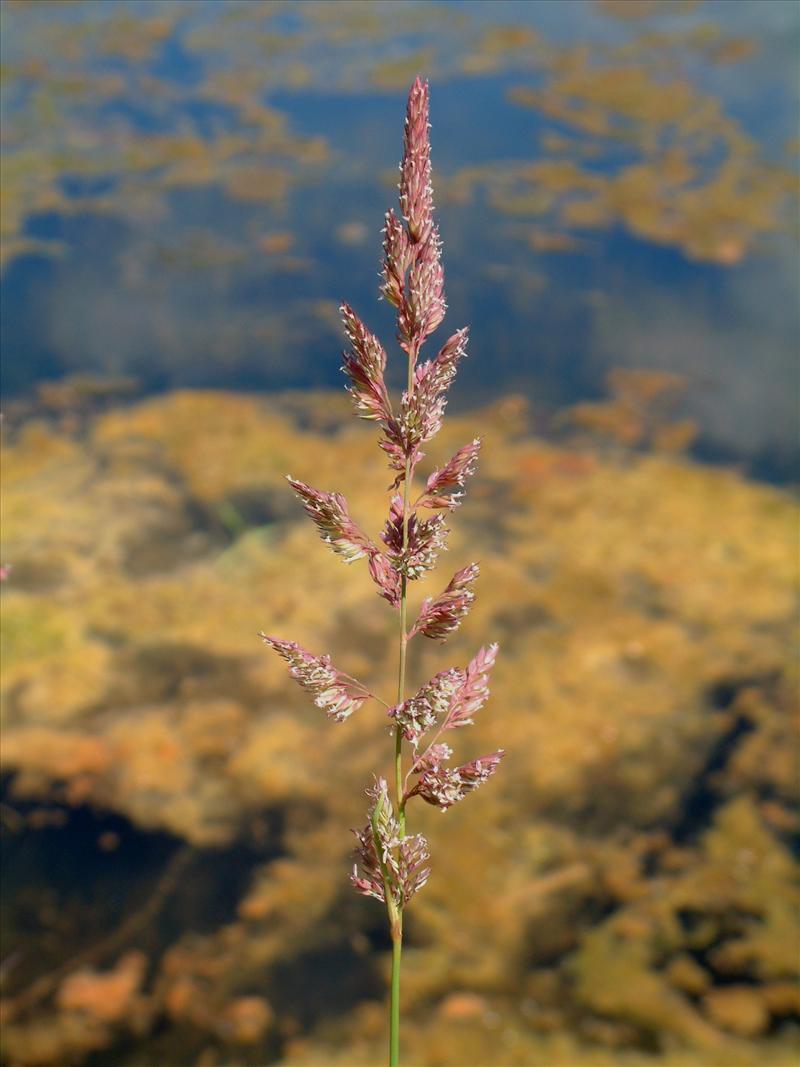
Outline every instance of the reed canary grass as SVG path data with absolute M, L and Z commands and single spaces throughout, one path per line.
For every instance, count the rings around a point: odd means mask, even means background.
M 394 738 L 393 795 L 386 778 L 379 775 L 367 793 L 370 800 L 366 824 L 356 832 L 356 862 L 350 879 L 355 889 L 385 905 L 392 944 L 389 1052 L 389 1067 L 399 1067 L 400 978 L 404 910 L 430 877 L 428 844 L 423 835 L 407 833 L 407 806 L 415 797 L 445 811 L 486 781 L 496 770 L 504 753 L 500 750 L 453 767 L 451 746 L 439 740 L 444 732 L 469 725 L 488 699 L 490 674 L 498 651 L 495 643 L 481 648 L 467 665 L 441 671 L 411 696 L 406 696 L 407 646 L 417 636 L 442 642 L 456 631 L 472 606 L 479 567 L 474 561 L 459 569 L 441 593 L 423 600 L 415 622 L 408 627 L 409 585 L 433 569 L 449 535 L 445 515 L 461 504 L 467 479 L 474 474 L 481 445 L 479 437 L 464 445 L 429 476 L 415 497 L 412 482 L 425 447 L 441 429 L 449 390 L 466 350 L 468 330 L 456 330 L 430 360 L 420 360 L 423 344 L 443 320 L 446 311 L 440 237 L 434 215 L 430 160 L 428 84 L 417 77 L 409 92 L 400 175 L 399 215 L 388 211 L 383 232 L 382 295 L 396 309 L 397 341 L 406 358 L 406 388 L 394 407 L 384 378 L 388 356 L 380 342 L 347 303 L 340 307 L 348 346 L 342 366 L 358 417 L 378 423 L 379 441 L 394 476 L 387 520 L 378 540 L 371 539 L 351 517 L 346 499 L 339 493 L 318 490 L 288 476 L 290 484 L 323 539 L 348 564 L 364 558 L 379 593 L 398 614 L 398 682 L 395 702 L 389 705 L 355 679 L 334 668 L 328 655 L 316 656 L 295 643 L 262 634 L 262 639 L 288 663 L 290 674 L 333 721 L 342 723 L 371 699 L 384 704 Z

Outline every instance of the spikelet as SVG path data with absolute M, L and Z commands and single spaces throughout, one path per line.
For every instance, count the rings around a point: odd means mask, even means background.
M 360 683 L 334 668 L 328 655 L 316 657 L 294 642 L 282 640 L 262 633 L 258 635 L 288 663 L 290 675 L 313 697 L 314 704 L 335 721 L 342 722 L 373 695 Z
M 474 474 L 481 445 L 481 439 L 476 437 L 473 441 L 459 449 L 443 467 L 436 470 L 427 479 L 425 491 L 417 502 L 417 506 L 452 510 L 460 504 L 466 479 Z
M 414 790 L 412 795 L 418 795 L 428 803 L 445 811 L 481 785 L 493 775 L 504 755 L 503 749 L 481 757 L 454 769 L 447 768 L 439 765 L 423 772 Z
M 409 637 L 419 633 L 431 639 L 442 641 L 458 629 L 459 625 L 470 609 L 475 599 L 475 594 L 471 587 L 479 574 L 479 567 L 477 563 L 471 563 L 457 572 L 448 584 L 444 591 L 434 598 L 426 598 L 423 602 L 419 616 L 412 628 Z
M 340 309 L 350 347 L 343 355 L 344 361 L 342 369 L 350 379 L 349 389 L 358 413 L 363 419 L 385 421 L 391 418 L 391 407 L 384 379 L 386 353 L 375 335 L 368 330 L 349 305 L 343 304 Z
M 304 508 L 315 524 L 323 541 L 329 544 L 335 553 L 339 554 L 347 564 L 378 551 L 377 547 L 360 529 L 351 518 L 345 498 L 340 493 L 330 493 L 314 489 L 304 483 L 287 476 L 287 480 L 303 504 Z
M 438 674 L 429 682 L 412 698 L 389 710 L 389 715 L 401 729 L 404 737 L 416 747 L 422 735 L 442 720 L 450 710 L 454 696 L 458 693 L 464 679 L 463 673 L 457 669 L 449 669 Z
M 430 871 L 425 865 L 429 855 L 427 842 L 422 835 L 401 835 L 399 822 L 394 814 L 386 780 L 381 777 L 367 794 L 373 801 L 366 826 L 361 830 L 354 831 L 357 840 L 356 859 L 350 881 L 358 892 L 375 898 L 384 903 L 390 898 L 398 908 L 406 904 L 427 881 Z

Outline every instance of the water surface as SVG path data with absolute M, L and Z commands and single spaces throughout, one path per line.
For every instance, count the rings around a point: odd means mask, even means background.
M 382 214 L 393 201 L 405 89 L 417 71 L 431 77 L 435 184 L 446 257 L 450 327 L 471 323 L 473 357 L 463 371 L 457 400 L 463 403 L 518 390 L 542 415 L 603 393 L 608 369 L 621 366 L 671 371 L 686 376 L 684 412 L 699 423 L 699 454 L 735 459 L 762 476 L 786 478 L 794 456 L 797 246 L 794 223 L 797 11 L 785 2 L 658 2 L 241 3 L 114 0 L 108 3 L 9 3 L 3 9 L 3 384 L 6 395 L 28 395 L 39 382 L 76 373 L 136 376 L 145 392 L 189 385 L 258 390 L 337 386 L 341 337 L 335 308 L 346 298 L 389 340 L 389 309 L 374 306 Z

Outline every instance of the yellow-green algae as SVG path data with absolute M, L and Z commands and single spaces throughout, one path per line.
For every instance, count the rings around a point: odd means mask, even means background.
M 501 644 L 491 703 L 474 728 L 491 749 L 500 736 L 509 754 L 503 780 L 476 795 L 471 813 L 420 813 L 421 829 L 436 842 L 436 867 L 413 915 L 404 990 L 408 1064 L 543 1065 L 668 1064 L 714 1067 L 792 1062 L 791 1019 L 800 1014 L 795 982 L 798 891 L 787 842 L 797 832 L 792 713 L 796 507 L 785 492 L 683 459 L 650 452 L 594 452 L 582 441 L 554 444 L 530 435 L 523 402 L 512 397 L 468 418 L 452 417 L 436 446 L 437 458 L 463 444 L 480 424 L 487 440 L 473 492 L 453 523 L 451 569 L 480 558 L 479 601 L 447 653 L 457 663 L 474 652 L 472 633 L 486 633 Z M 376 533 L 385 511 L 383 458 L 362 428 L 344 420 L 345 398 L 295 394 L 266 398 L 184 391 L 87 418 L 72 432 L 50 421 L 30 422 L 4 445 L 3 559 L 15 565 L 3 592 L 2 769 L 12 775 L 9 802 L 87 804 L 124 815 L 143 830 L 165 829 L 198 849 L 279 833 L 280 857 L 255 867 L 234 919 L 203 935 L 187 931 L 158 959 L 145 986 L 124 982 L 137 970 L 118 953 L 120 971 L 90 970 L 30 1012 L 12 1010 L 3 1035 L 9 1061 L 21 1067 L 72 1062 L 133 1032 L 140 1050 L 123 1063 L 188 1062 L 179 1037 L 187 1026 L 208 1044 L 212 1064 L 252 1063 L 264 1041 L 288 1064 L 375 1064 L 381 1057 L 383 1011 L 365 991 L 342 1012 L 269 1004 L 287 970 L 308 967 L 304 988 L 314 990 L 316 960 L 333 947 L 349 953 L 345 971 L 385 965 L 365 908 L 349 895 L 347 827 L 359 824 L 360 792 L 385 756 L 386 717 L 372 705 L 340 727 L 321 720 L 255 637 L 260 628 L 293 636 L 388 697 L 392 690 L 391 614 L 358 564 L 343 575 L 340 561 L 321 550 L 281 479 L 284 472 L 347 495 L 356 520 Z M 421 682 L 441 667 L 441 647 L 420 641 L 411 658 L 412 680 Z M 124 988 L 128 1007 L 112 1019 L 102 1016 L 100 989 Z
M 292 33 L 278 27 L 283 5 L 228 1 L 210 20 L 202 5 L 162 0 L 149 18 L 117 7 L 99 15 L 96 4 L 49 4 L 7 3 L 4 24 L 11 45 L 3 73 L 7 100 L 0 227 L 4 239 L 0 263 L 28 253 L 58 256 L 66 249 L 61 241 L 29 236 L 25 221 L 45 212 L 110 214 L 139 223 L 170 217 L 170 195 L 177 190 L 216 185 L 231 199 L 283 207 L 294 185 L 320 181 L 332 152 L 324 137 L 293 135 L 287 115 L 265 101 L 277 90 L 311 90 L 325 93 L 384 92 L 403 86 L 421 68 L 438 82 L 512 72 L 524 79 L 509 89 L 510 104 L 533 108 L 564 133 L 542 133 L 542 160 L 531 137 L 517 162 L 498 161 L 459 171 L 446 180 L 451 192 L 469 198 L 483 184 L 494 209 L 544 222 L 526 233 L 555 250 L 576 236 L 619 225 L 649 241 L 681 249 L 690 258 L 732 267 L 791 225 L 796 203 L 794 173 L 748 135 L 729 106 L 700 87 L 697 66 L 737 64 L 740 81 L 761 77 L 751 62 L 760 42 L 731 34 L 719 12 L 682 26 L 673 19 L 693 5 L 625 0 L 596 5 L 592 15 L 632 18 L 635 32 L 615 44 L 578 25 L 573 42 L 560 43 L 523 24 L 486 25 L 476 12 L 436 3 L 394 4 L 372 0 L 307 1 L 291 9 L 298 26 Z M 167 42 L 178 43 L 199 72 L 196 83 L 178 85 L 156 64 Z M 109 136 L 106 111 L 133 103 L 156 124 L 157 132 L 127 119 Z M 188 119 L 186 110 L 210 107 L 227 117 L 202 137 Z M 64 177 L 91 179 L 78 200 L 65 193 Z M 582 166 L 587 155 L 605 156 L 604 168 Z M 229 244 L 228 254 L 246 255 L 246 246 Z M 103 191 L 91 191 L 92 178 Z

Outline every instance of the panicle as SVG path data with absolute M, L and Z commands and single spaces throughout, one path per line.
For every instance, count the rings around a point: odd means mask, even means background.
M 473 441 L 459 449 L 443 467 L 434 471 L 427 480 L 425 490 L 417 505 L 429 508 L 443 508 L 451 510 L 460 504 L 466 479 L 474 474 L 481 445 L 481 439 L 476 437 Z
M 290 675 L 313 697 L 314 704 L 335 721 L 342 722 L 371 697 L 371 693 L 360 683 L 334 668 L 328 655 L 317 657 L 294 642 L 278 639 L 262 633 L 258 635 L 288 663 Z
M 384 421 L 391 417 L 391 407 L 384 379 L 386 353 L 375 335 L 368 330 L 349 305 L 343 304 L 340 310 L 351 349 L 343 354 L 344 361 L 342 369 L 348 376 L 351 384 L 348 388 L 358 413 L 363 419 Z
M 502 749 L 488 755 L 480 757 L 454 769 L 447 768 L 437 765 L 422 773 L 414 791 L 426 801 L 444 811 L 488 780 L 496 770 L 505 753 Z
M 471 563 L 457 572 L 442 593 L 435 598 L 426 598 L 423 602 L 419 617 L 409 633 L 409 639 L 419 632 L 430 639 L 443 641 L 458 628 L 462 620 L 468 613 L 475 599 L 475 594 L 471 587 L 479 574 L 479 564 Z
M 422 735 L 436 725 L 448 712 L 454 695 L 459 689 L 463 680 L 462 672 L 454 668 L 439 673 L 429 682 L 421 688 L 415 696 L 390 709 L 388 714 L 401 729 L 404 737 L 416 747 Z
M 388 549 L 388 555 L 394 568 L 410 580 L 416 579 L 435 566 L 438 553 L 446 548 L 447 528 L 441 514 L 420 521 L 414 512 L 405 520 L 403 498 L 395 493 L 390 504 L 390 514 L 381 536 Z M 407 528 L 404 546 L 404 523 Z
M 474 473 L 481 445 L 479 437 L 466 444 L 429 476 L 415 504 L 406 485 L 405 498 L 396 491 L 424 456 L 423 448 L 441 429 L 449 390 L 466 351 L 468 329 L 452 333 L 434 358 L 420 363 L 422 343 L 440 326 L 446 311 L 441 243 L 434 216 L 431 176 L 428 84 L 417 77 L 408 96 L 399 187 L 399 214 L 391 210 L 384 216 L 381 294 L 396 310 L 398 341 L 409 357 L 409 380 L 395 411 L 385 381 L 387 358 L 381 343 L 346 302 L 340 309 L 348 344 L 341 366 L 358 416 L 380 424 L 380 443 L 396 476 L 381 548 L 354 523 L 342 494 L 319 491 L 289 476 L 288 480 L 325 542 L 348 563 L 364 557 L 380 596 L 400 609 L 404 631 L 407 583 L 433 568 L 447 541 L 445 513 L 459 506 L 467 479 Z M 486 781 L 500 764 L 502 750 L 453 768 L 451 748 L 438 740 L 443 731 L 468 725 L 486 702 L 498 645 L 492 644 L 480 649 L 466 667 L 441 671 L 409 698 L 404 700 L 402 671 L 398 704 L 387 711 L 394 730 L 413 746 L 413 759 L 397 814 L 393 808 L 386 779 L 378 778 L 371 790 L 367 824 L 356 835 L 356 859 L 351 880 L 356 890 L 387 904 L 393 939 L 401 935 L 400 910 L 428 880 L 428 844 L 422 835 L 405 835 L 405 801 L 416 795 L 444 811 Z M 343 721 L 373 695 L 361 683 L 333 667 L 329 656 L 316 656 L 291 641 L 260 635 L 287 663 L 290 674 L 332 720 Z M 417 634 L 443 641 L 456 630 L 474 602 L 478 563 L 471 563 L 457 571 L 441 594 L 424 599 L 417 622 L 401 638 L 403 644 Z M 398 740 L 396 772 L 402 774 L 402 747 Z M 427 733 L 427 749 L 419 746 Z
M 302 482 L 287 476 L 287 480 L 301 501 L 307 513 L 315 523 L 322 539 L 327 544 L 348 563 L 378 551 L 377 547 L 360 529 L 350 516 L 345 498 L 340 493 L 330 493 L 314 489 Z

